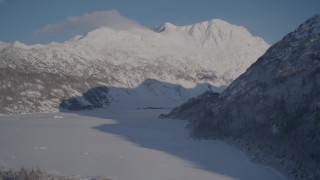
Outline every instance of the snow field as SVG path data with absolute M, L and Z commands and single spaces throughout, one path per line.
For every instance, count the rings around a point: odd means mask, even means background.
M 170 180 L 177 179 L 189 180 L 236 179 L 286 179 L 277 172 L 267 167 L 250 163 L 245 155 L 233 147 L 219 141 L 205 140 L 198 141 L 190 138 L 185 128 L 186 122 L 168 119 L 159 119 L 158 115 L 168 110 L 125 110 L 119 111 L 95 110 L 93 111 L 82 111 L 77 114 L 71 113 L 47 113 L 10 116 L 0 116 L 0 166 L 17 169 L 21 167 L 38 167 L 44 170 L 60 175 L 107 176 L 112 179 L 127 180 L 162 180 L 166 179 Z

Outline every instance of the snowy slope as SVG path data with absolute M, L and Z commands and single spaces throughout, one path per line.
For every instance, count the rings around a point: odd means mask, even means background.
M 163 83 L 173 84 L 185 89 L 192 89 L 203 83 L 207 83 L 217 88 L 222 88 L 229 84 L 260 56 L 268 49 L 268 44 L 260 38 L 252 36 L 245 28 L 229 24 L 221 20 L 213 20 L 202 23 L 180 27 L 167 23 L 153 30 L 136 26 L 126 30 L 116 30 L 108 27 L 104 27 L 94 30 L 83 36 L 77 36 L 70 40 L 63 43 L 53 43 L 46 45 L 34 45 L 28 46 L 18 42 L 2 50 L 0 54 L 0 71 L 6 78 L 2 79 L 0 91 L 11 98 L 1 98 L 1 113 L 11 112 L 50 111 L 58 108 L 59 101 L 75 96 L 82 98 L 81 95 L 92 88 L 100 86 L 107 88 L 126 89 L 136 89 L 148 79 L 159 81 L 160 87 Z M 111 93 L 108 103 L 112 104 L 111 99 L 118 101 Z M 186 99 L 181 99 L 172 104 L 176 105 Z M 177 94 L 172 94 L 169 98 L 180 96 Z M 190 97 L 197 95 L 190 93 Z M 202 92 L 208 89 L 204 88 Z
M 249 153 L 254 161 L 271 165 L 288 175 L 290 179 L 319 179 L 320 173 L 320 98 L 320 15 L 315 15 L 302 24 L 294 31 L 288 34 L 280 41 L 267 50 L 264 55 L 220 94 L 218 98 L 205 98 L 202 103 L 191 101 L 185 105 L 190 110 L 176 108 L 176 112 L 169 113 L 170 117 L 184 118 L 186 114 L 192 114 L 187 117 L 192 117 L 190 126 L 193 133 L 198 136 L 219 138 L 238 145 Z M 206 103 L 203 113 L 194 110 Z

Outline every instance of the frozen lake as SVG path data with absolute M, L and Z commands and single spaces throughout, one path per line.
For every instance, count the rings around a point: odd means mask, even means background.
M 6 116 L 0 116 L 0 167 L 14 168 L 29 167 L 39 168 L 55 174 L 93 176 L 102 175 L 117 180 L 213 180 L 226 179 L 267 180 L 286 179 L 277 172 L 267 167 L 251 163 L 243 153 L 231 146 L 219 141 L 207 140 L 196 141 L 190 138 L 185 127 L 186 121 L 163 119 L 159 119 L 158 115 L 168 110 L 137 110 L 117 111 L 96 110 L 73 113 L 49 113 Z

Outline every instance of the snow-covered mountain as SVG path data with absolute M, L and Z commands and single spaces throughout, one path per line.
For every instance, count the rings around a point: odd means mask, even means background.
M 165 117 L 180 118 L 191 117 L 190 122 L 191 133 L 198 136 L 223 139 L 244 149 L 251 157 L 255 161 L 274 166 L 289 176 L 289 179 L 320 179 L 320 173 L 320 15 L 315 15 L 286 36 L 280 41 L 267 50 L 264 55 L 220 94 L 218 98 L 214 96 L 199 97 L 200 101 L 191 100 L 170 113 Z M 201 107 L 201 111 L 195 111 Z
M 0 50 L 1 50 L 6 47 L 8 46 L 8 44 L 0 41 Z
M 3 45 L 0 51 L 0 66 L 1 86 L 0 113 L 51 111 L 58 109 L 61 102 L 73 97 L 72 103 L 85 104 L 97 108 L 83 94 L 87 92 L 101 93 L 99 92 L 89 90 L 97 87 L 104 88 L 105 97 L 97 106 L 103 106 L 117 104 L 119 106 L 131 104 L 133 108 L 138 106 L 140 97 L 146 96 L 155 97 L 152 102 L 143 104 L 150 106 L 155 102 L 162 102 L 161 106 L 165 107 L 177 105 L 187 99 L 201 93 L 208 89 L 207 83 L 211 85 L 213 89 L 221 90 L 242 73 L 270 46 L 260 38 L 252 36 L 245 28 L 229 24 L 221 20 L 211 20 L 211 21 L 180 27 L 167 23 L 152 30 L 140 27 L 131 27 L 125 30 L 117 30 L 107 27 L 102 27 L 92 31 L 83 36 L 77 36 L 70 40 L 63 43 L 53 43 L 45 45 L 27 45 L 17 42 L 9 46 Z M 142 96 L 128 96 L 128 94 L 139 94 Z M 89 97 L 99 97 L 99 94 L 95 94 Z M 172 93 L 166 94 L 169 88 Z M 158 90 L 152 92 L 152 87 Z

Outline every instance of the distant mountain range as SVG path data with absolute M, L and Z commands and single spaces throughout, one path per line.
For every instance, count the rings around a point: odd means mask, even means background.
M 92 31 L 83 36 L 77 36 L 70 40 L 63 43 L 52 43 L 45 45 L 27 45 L 17 42 L 10 44 L 0 43 L 0 113 L 16 113 L 56 111 L 60 109 L 82 109 L 100 107 L 129 107 L 137 108 L 143 106 L 152 106 L 173 107 L 192 97 L 200 94 L 209 88 L 221 91 L 243 72 L 260 56 L 265 52 L 269 45 L 259 37 L 254 37 L 243 27 L 232 25 L 221 20 L 214 20 L 181 27 L 166 23 L 162 26 L 152 29 L 133 27 L 123 30 L 117 30 L 107 27 L 102 27 Z M 89 98 L 101 97 L 105 97 L 96 101 Z
M 270 47 L 263 56 L 258 59 L 247 71 L 234 81 L 219 95 L 208 92 L 196 98 L 190 100 L 163 117 L 186 119 L 190 121 L 189 127 L 192 134 L 196 137 L 222 139 L 230 143 L 237 145 L 249 154 L 252 160 L 275 167 L 287 175 L 291 179 L 320 179 L 320 15 L 315 15 L 302 24 L 294 31 L 285 36 L 282 40 Z

